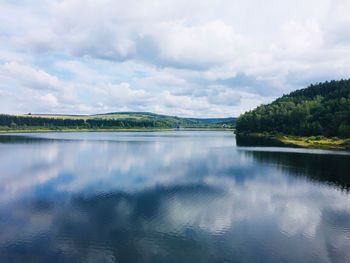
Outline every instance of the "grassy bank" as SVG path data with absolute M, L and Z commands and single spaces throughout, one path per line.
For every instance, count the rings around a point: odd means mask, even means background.
M 258 133 L 250 133 L 248 134 L 244 134 L 244 136 L 248 136 L 271 139 L 282 143 L 287 146 L 294 146 L 312 149 L 317 149 L 340 150 L 350 150 L 350 138 L 344 139 L 338 137 L 328 138 L 321 136 L 314 136 L 306 137 L 287 135 L 280 134 Z

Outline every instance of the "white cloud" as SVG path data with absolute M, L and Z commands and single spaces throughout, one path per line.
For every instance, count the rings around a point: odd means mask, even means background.
M 130 83 L 123 82 L 119 84 L 109 84 L 105 85 L 96 89 L 97 92 L 101 92 L 105 97 L 107 101 L 107 103 L 111 105 L 115 105 L 119 107 L 138 106 L 142 106 L 146 105 L 151 102 L 153 98 L 150 93 L 147 92 L 142 89 L 138 89 L 134 90 L 130 88 Z
M 45 104 L 47 105 L 56 106 L 58 105 L 58 101 L 56 97 L 52 94 L 50 93 L 39 97 L 40 101 L 45 105 Z
M 197 68 L 208 68 L 222 64 L 237 59 L 237 55 L 243 51 L 246 44 L 243 36 L 235 34 L 232 27 L 219 20 L 196 26 L 189 26 L 183 23 L 167 23 L 159 25 L 158 36 L 158 44 L 161 49 L 160 55 L 166 66 Z
M 57 90 L 61 88 L 58 78 L 49 74 L 42 70 L 37 70 L 27 65 L 22 64 L 15 62 L 8 62 L 0 67 L 0 75 L 18 81 L 22 86 L 34 89 L 49 90 Z
M 305 52 L 312 52 L 312 50 L 319 48 L 323 43 L 323 38 L 322 33 L 318 24 L 316 20 L 310 19 L 304 23 L 300 23 L 293 21 L 288 22 L 282 26 L 284 37 L 286 44 L 288 52 L 293 56 L 300 55 L 300 53 L 305 54 Z
M 113 108 L 136 108 L 137 101 L 147 100 L 138 109 L 179 114 L 183 112 L 181 101 L 187 101 L 199 106 L 197 110 L 186 105 L 187 113 L 195 116 L 204 115 L 202 106 L 208 104 L 206 116 L 231 116 L 245 110 L 244 103 L 255 95 L 255 100 L 250 102 L 249 109 L 287 92 L 315 82 L 349 77 L 350 70 L 350 37 L 348 33 L 350 5 L 348 0 L 311 0 L 307 2 L 301 0 L 280 2 L 272 0 L 261 2 L 254 0 L 244 1 L 175 1 L 171 0 L 159 1 L 94 1 L 73 0 L 69 1 L 50 1 L 11 3 L 7 1 L 0 4 L 0 11 L 3 15 L 0 19 L 0 63 L 3 85 L 13 86 L 17 82 L 21 86 L 42 91 L 41 95 L 64 89 L 57 96 L 60 106 L 75 110 L 68 105 L 75 101 L 76 108 L 96 110 L 112 109 L 95 92 L 101 87 L 129 82 L 130 90 L 123 88 L 131 98 L 117 103 L 124 106 Z M 158 99 L 164 95 L 169 105 L 178 98 L 168 98 L 167 94 L 181 96 L 181 100 L 172 104 L 170 109 Z M 221 89 L 220 95 L 214 95 L 219 85 Z M 115 89 L 115 95 L 120 96 L 120 90 Z M 202 102 L 201 96 L 207 97 Z M 135 94 L 142 91 L 146 94 Z M 13 90 L 18 94 L 21 90 Z M 105 104 L 99 108 L 100 103 Z

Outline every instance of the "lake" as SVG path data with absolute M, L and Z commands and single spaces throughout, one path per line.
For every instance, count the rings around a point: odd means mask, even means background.
M 350 154 L 345 152 L 260 146 L 252 147 L 250 143 L 238 142 L 231 131 L 165 131 L 161 132 L 94 132 L 7 134 L 0 135 L 0 262 L 192 262 L 350 262 Z

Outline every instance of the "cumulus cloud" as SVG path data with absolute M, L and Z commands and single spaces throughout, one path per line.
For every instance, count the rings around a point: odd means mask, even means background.
M 310 83 L 333 79 L 346 78 L 350 75 L 349 43 L 350 37 L 348 33 L 350 5 L 348 0 L 328 1 L 289 1 L 281 3 L 271 0 L 262 2 L 256 1 L 174 1 L 93 1 L 74 0 L 70 1 L 45 1 L 12 3 L 8 1 L 0 3 L 0 11 L 3 15 L 0 19 L 0 61 L 2 85 L 12 86 L 16 81 L 20 86 L 41 91 L 41 96 L 62 88 L 62 83 L 66 87 L 58 99 L 66 109 L 88 111 L 128 109 L 136 108 L 136 104 L 140 103 L 140 109 L 162 113 L 180 113 L 208 117 L 237 115 L 244 111 L 295 89 L 304 87 Z M 124 87 L 125 102 L 116 100 L 115 106 L 105 101 L 101 93 L 120 96 L 121 88 L 107 88 L 127 82 L 130 90 Z M 185 113 L 181 107 L 183 100 L 200 106 Z M 75 101 L 76 109 L 67 104 Z M 168 103 L 159 104 L 161 97 Z M 172 104 L 168 100 L 179 100 Z
M 37 70 L 27 65 L 16 63 L 18 62 L 8 62 L 0 67 L 0 75 L 11 78 L 18 81 L 22 86 L 35 89 L 50 90 L 56 90 L 60 88 L 60 84 L 58 78 L 54 76 L 49 74 L 42 70 Z
M 165 64 L 165 66 L 169 66 L 185 68 L 199 68 L 197 69 L 209 68 L 231 61 L 243 50 L 245 42 L 244 37 L 239 35 L 234 32 L 232 27 L 226 24 L 222 21 L 218 20 L 196 26 L 187 26 L 182 23 L 171 23 L 161 24 L 158 33 L 158 42 L 161 49 L 161 63 Z
M 150 93 L 147 92 L 142 89 L 140 89 L 134 90 L 130 88 L 130 84 L 125 82 L 123 82 L 119 84 L 108 84 L 101 89 L 99 89 L 108 99 L 110 103 L 115 104 L 121 107 L 125 106 L 134 105 L 141 106 L 146 105 L 152 102 L 153 98 Z

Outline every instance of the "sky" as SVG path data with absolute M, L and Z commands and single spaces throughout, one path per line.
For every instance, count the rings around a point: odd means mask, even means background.
M 280 96 L 313 83 L 350 78 L 350 0 L 264 0 L 121 0 L 0 0 L 0 113 L 16 114 L 33 113 L 86 114 L 125 111 L 143 111 L 187 117 L 235 117 L 259 105 L 268 103 Z

